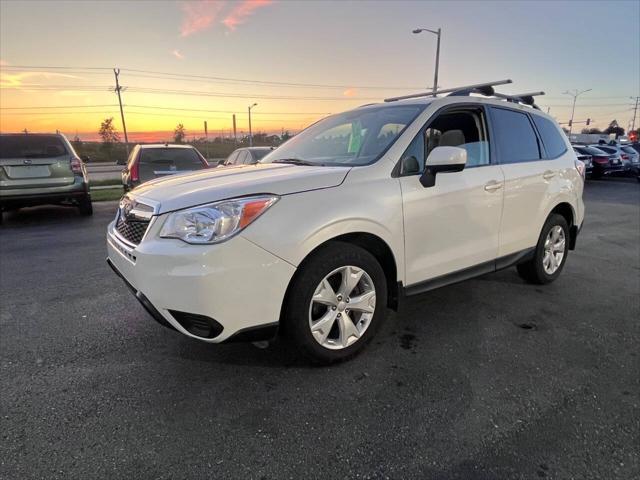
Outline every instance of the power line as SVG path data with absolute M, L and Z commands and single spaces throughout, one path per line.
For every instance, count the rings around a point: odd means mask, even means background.
M 116 107 L 119 105 L 115 104 L 104 104 L 102 105 L 80 105 L 58 106 L 35 106 L 13 107 L 0 107 L 0 110 L 21 110 L 42 109 L 47 109 L 70 108 L 95 108 Z
M 216 76 L 189 74 L 176 74 L 176 73 L 137 69 L 121 68 L 122 73 L 129 72 L 139 74 L 144 74 L 159 75 L 170 78 L 187 78 L 203 80 L 210 80 L 261 85 L 293 87 L 324 88 L 336 88 L 343 89 L 348 88 L 371 89 L 385 90 L 396 89 L 420 89 L 423 87 L 417 86 L 391 86 L 369 85 L 337 84 L 322 84 L 295 82 L 290 82 L 259 80 Z M 69 70 L 81 71 L 85 69 L 90 70 L 101 70 L 108 71 L 112 68 L 104 67 L 85 67 L 53 66 L 14 65 L 2 68 L 15 70 L 26 69 L 44 69 Z
M 167 107 L 152 105 L 141 105 L 124 103 L 123 107 L 155 109 L 174 111 L 200 112 L 209 113 L 225 113 L 242 115 L 245 113 L 228 110 L 220 110 L 198 109 Z M 0 110 L 22 110 L 55 109 L 80 108 L 93 108 L 118 107 L 118 104 L 105 104 L 103 105 L 81 105 L 59 106 L 35 106 L 13 107 L 0 107 Z M 257 112 L 252 115 L 330 115 L 332 112 Z

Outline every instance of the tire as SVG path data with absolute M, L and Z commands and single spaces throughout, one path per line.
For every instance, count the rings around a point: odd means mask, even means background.
M 91 198 L 89 194 L 87 194 L 87 195 L 81 198 L 78 202 L 78 209 L 81 215 L 86 216 L 91 216 L 93 213 Z
M 289 287 L 284 307 L 282 322 L 282 332 L 287 342 L 313 363 L 325 365 L 348 359 L 360 351 L 373 337 L 384 320 L 387 301 L 387 286 L 384 271 L 374 256 L 364 249 L 349 243 L 341 242 L 332 242 L 317 251 L 300 266 Z M 327 328 L 321 329 L 320 319 Z M 346 277 L 350 279 L 345 286 L 343 282 Z M 323 301 L 313 300 L 314 295 Z M 312 334 L 312 323 L 316 329 Z M 361 298 L 357 304 L 355 298 Z
M 543 227 L 537 244 L 535 249 L 534 258 L 526 262 L 517 265 L 517 270 L 519 274 L 525 281 L 535 284 L 547 284 L 553 282 L 560 274 L 567 260 L 570 235 L 569 227 L 565 218 L 558 214 L 551 214 L 547 219 Z M 560 253 L 556 249 L 560 244 L 559 240 L 554 242 L 552 231 L 559 234 L 556 238 L 560 238 L 559 229 L 562 230 L 562 255 L 560 261 L 557 261 L 558 256 L 548 250 L 550 245 L 547 240 L 555 247 L 553 251 Z M 549 253 L 549 257 L 545 256 Z

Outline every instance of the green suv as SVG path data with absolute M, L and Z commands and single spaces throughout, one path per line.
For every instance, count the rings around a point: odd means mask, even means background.
M 82 215 L 92 215 L 92 206 L 86 167 L 64 135 L 60 134 L 43 134 L 21 133 L 19 134 L 0 134 L 0 221 L 3 212 L 23 207 L 47 204 L 65 204 L 77 207 Z

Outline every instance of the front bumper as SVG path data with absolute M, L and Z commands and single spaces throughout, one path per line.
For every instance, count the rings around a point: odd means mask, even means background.
M 144 238 L 138 246 L 129 245 L 116 235 L 113 222 L 109 225 L 107 235 L 108 261 L 112 267 L 124 280 L 150 314 L 158 321 L 188 336 L 212 343 L 218 343 L 237 338 L 258 339 L 252 332 L 273 332 L 273 328 L 279 321 L 282 304 L 286 290 L 295 271 L 295 267 L 240 236 L 216 245 L 190 245 L 175 239 L 160 239 L 157 235 L 161 222 L 152 221 Z M 214 328 L 206 335 L 184 323 L 183 313 L 192 317 L 212 320 L 221 326 L 221 332 Z

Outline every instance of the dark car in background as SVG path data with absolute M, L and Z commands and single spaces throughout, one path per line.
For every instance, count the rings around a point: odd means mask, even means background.
M 208 162 L 196 148 L 189 145 L 167 144 L 154 144 L 140 145 L 134 147 L 129 156 L 126 166 L 121 175 L 123 187 L 126 192 L 147 181 L 163 176 L 190 172 L 209 168 Z
M 580 155 L 591 155 L 591 160 L 592 166 L 590 174 L 592 178 L 596 179 L 608 175 L 620 172 L 624 172 L 624 166 L 619 155 L 610 154 L 601 149 L 601 145 L 595 146 L 573 145 L 574 151 Z
M 581 161 L 585 164 L 585 174 L 589 176 L 592 174 L 593 168 L 593 164 L 592 159 L 593 155 L 582 151 L 578 147 L 574 145 L 573 149 L 576 154 L 577 159 Z
M 243 164 L 248 165 L 255 164 L 269 153 L 274 150 L 274 147 L 247 147 L 245 148 L 241 148 L 234 150 L 224 162 L 223 166 L 236 165 L 241 165 Z
M 24 207 L 48 204 L 59 204 L 77 207 L 82 215 L 91 215 L 93 211 L 86 168 L 82 159 L 78 156 L 65 136 L 59 133 L 51 134 L 18 133 L 14 134 L 0 134 L 0 220 L 3 211 L 13 210 Z

